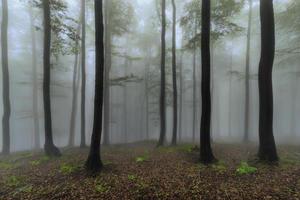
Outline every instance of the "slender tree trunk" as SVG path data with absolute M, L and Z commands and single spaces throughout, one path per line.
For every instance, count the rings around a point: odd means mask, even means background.
M 29 10 L 30 16 L 31 33 L 32 45 L 32 72 L 33 78 L 32 76 L 33 84 L 32 91 L 33 97 L 32 95 L 33 100 L 32 103 L 33 115 L 34 135 L 34 146 L 35 150 L 39 150 L 40 148 L 40 140 L 39 125 L 39 121 L 38 102 L 38 80 L 37 65 L 36 46 L 36 37 L 35 33 L 34 24 L 33 10 L 31 6 L 30 7 L 30 12 Z
M 183 102 L 183 89 L 184 85 L 183 76 L 183 62 L 182 64 L 183 56 L 183 51 L 181 51 L 180 58 L 180 69 L 179 67 L 180 73 L 179 71 L 180 75 L 180 91 L 179 108 L 179 128 L 178 126 L 179 134 L 179 142 L 183 141 L 182 140 L 182 118 L 183 104 L 182 106 Z
M 103 165 L 101 160 L 100 147 L 101 143 L 102 125 L 103 100 L 104 88 L 104 41 L 103 43 L 104 36 L 103 13 L 102 8 L 103 10 L 103 5 L 102 0 L 94 0 L 95 6 L 95 16 L 96 44 L 96 60 L 95 88 L 94 111 L 94 116 L 93 131 L 91 141 L 91 145 L 89 154 L 88 158 L 86 162 L 86 169 L 90 172 L 94 173 L 100 171 Z
M 178 123 L 177 125 L 178 115 L 178 105 L 177 100 L 178 96 L 177 87 L 177 82 L 176 67 L 177 69 L 176 62 L 176 7 L 175 0 L 172 0 L 173 14 L 173 18 L 172 37 L 172 68 L 173 86 L 173 130 L 172 145 L 176 145 L 177 143 L 177 129 Z
M 165 59 L 166 43 L 165 39 L 166 31 L 166 14 L 165 10 L 166 4 L 166 0 L 162 0 L 162 23 L 161 42 L 161 82 L 160 101 L 160 135 L 159 139 L 158 146 L 160 146 L 164 145 L 166 134 L 166 98 L 165 94 L 166 90 L 166 84 L 165 86 L 166 81 L 165 64 Z
M 273 133 L 273 99 L 272 76 L 272 72 L 274 59 L 275 49 L 275 26 L 274 19 L 273 0 L 260 0 L 261 31 L 261 58 L 259 66 L 259 126 L 259 151 L 258 155 L 261 160 L 272 161 L 277 161 L 278 157 Z
M 7 0 L 2 0 L 2 17 L 1 32 L 2 64 L 2 72 L 3 76 L 2 80 L 3 88 L 3 109 L 2 128 L 3 138 L 2 153 L 5 154 L 9 154 L 10 152 L 10 117 L 11 113 L 10 96 L 9 72 L 8 63 L 8 30 L 8 5 Z
M 194 144 L 195 140 L 195 135 L 196 117 L 197 113 L 196 112 L 197 108 L 196 110 L 196 49 L 197 51 L 196 45 L 196 41 L 194 41 L 193 46 L 193 123 L 192 127 L 193 133 L 192 138 Z M 197 20 L 195 15 L 194 30 L 194 34 L 196 37 L 197 31 Z
M 50 88 L 51 73 L 50 58 L 51 53 L 50 49 L 51 41 L 51 29 L 50 0 L 43 0 L 44 22 L 44 56 L 43 54 L 44 59 L 43 63 L 44 67 L 44 74 L 43 91 L 44 109 L 45 121 L 44 119 L 45 129 L 45 143 L 44 148 L 46 155 L 51 156 L 60 156 L 61 154 L 58 148 L 54 145 L 53 138 L 52 128 L 51 109 Z
M 149 75 L 150 67 L 149 60 L 147 60 L 146 68 L 145 73 L 145 90 L 146 106 L 146 140 L 149 140 L 149 96 L 148 92 L 149 84 Z
M 81 134 L 80 147 L 83 148 L 86 146 L 85 126 L 85 119 L 86 113 L 85 109 L 86 93 L 86 19 L 85 15 L 86 5 L 86 1 L 85 0 L 81 0 L 82 14 L 81 19 L 82 23 L 81 38 L 81 73 L 82 77 L 81 82 L 82 87 L 81 90 Z
M 79 82 L 77 81 L 78 71 L 78 66 L 79 48 L 79 39 L 80 38 L 77 38 L 75 44 L 76 42 L 75 47 L 76 48 L 74 66 L 73 75 L 72 94 L 72 107 L 70 121 L 70 126 L 69 141 L 68 146 L 70 147 L 74 147 L 75 143 L 75 126 L 77 111 L 78 93 Z M 77 32 L 77 36 L 79 37 L 81 28 L 81 22 L 79 22 Z M 82 13 L 82 10 L 81 11 Z
M 229 94 L 228 96 L 229 100 L 228 111 L 229 109 L 228 116 L 228 126 L 229 126 L 228 130 L 229 134 L 228 134 L 230 138 L 232 136 L 232 132 L 231 123 L 232 123 L 231 116 L 232 112 L 231 114 L 232 108 L 231 110 L 232 90 L 232 75 L 231 73 L 233 69 L 233 53 L 231 49 L 230 60 L 230 69 L 229 73 L 230 71 L 229 78 Z
M 110 80 L 111 60 L 111 48 L 112 42 L 110 24 L 111 0 L 106 0 L 105 3 L 105 54 L 105 79 L 104 83 L 105 87 L 104 92 L 104 122 L 103 126 L 104 128 L 103 137 L 104 137 L 103 144 L 105 145 L 109 145 L 110 143 Z
M 212 151 L 210 137 L 211 105 L 210 82 L 210 69 L 210 12 L 210 7 L 211 3 L 210 0 L 202 0 L 202 29 L 201 48 L 202 60 L 201 58 L 202 64 L 202 86 L 201 84 L 202 92 L 202 109 L 200 141 L 201 146 L 200 147 L 200 160 L 204 163 L 212 163 L 215 159 Z
M 249 8 L 248 27 L 247 38 L 246 63 L 245 82 L 245 113 L 244 121 L 245 119 L 244 126 L 245 131 L 244 134 L 244 142 L 248 142 L 249 140 L 249 116 L 250 108 L 249 110 L 250 98 L 250 49 L 251 35 L 252 25 L 251 27 L 252 17 L 252 0 L 249 0 Z

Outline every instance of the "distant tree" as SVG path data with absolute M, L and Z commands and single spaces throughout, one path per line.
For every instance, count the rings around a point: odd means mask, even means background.
M 2 0 L 2 13 L 1 34 L 1 44 L 2 60 L 2 73 L 3 95 L 3 109 L 2 128 L 3 138 L 2 153 L 5 154 L 9 154 L 10 152 L 10 117 L 11 113 L 10 94 L 10 85 L 9 80 L 10 82 L 9 74 L 8 53 L 8 41 L 7 37 L 8 33 L 8 5 L 7 0 Z
M 260 0 L 261 31 L 261 57 L 259 67 L 259 143 L 259 151 L 258 155 L 260 160 L 273 161 L 277 161 L 278 159 L 273 131 L 273 99 L 272 76 L 272 71 L 274 59 L 275 49 L 275 24 L 274 19 L 273 0 Z
M 247 38 L 246 57 L 245 84 L 245 111 L 244 116 L 245 114 L 245 119 L 244 126 L 245 124 L 244 131 L 244 142 L 247 142 L 249 139 L 249 111 L 250 89 L 250 48 L 252 24 L 252 0 L 249 0 L 249 8 L 248 25 Z
M 89 155 L 85 165 L 87 170 L 91 172 L 96 172 L 100 171 L 103 165 L 101 159 L 100 149 L 102 130 L 102 120 L 103 108 L 104 72 L 104 35 L 103 12 L 103 0 L 94 0 L 95 12 L 95 19 L 96 51 L 96 61 L 95 72 L 96 70 L 95 79 L 95 88 L 94 111 L 94 115 L 93 130 Z
M 34 24 L 33 9 L 31 5 L 30 4 L 29 8 L 31 32 L 32 47 L 32 77 L 33 81 L 32 92 L 33 97 L 32 106 L 33 113 L 34 131 L 34 146 L 35 150 L 41 149 L 40 148 L 40 141 L 39 122 L 38 102 L 38 80 L 37 65 L 36 46 L 36 37 Z
M 54 144 L 53 140 L 52 127 L 51 110 L 50 89 L 50 57 L 51 51 L 50 53 L 51 43 L 51 17 L 50 4 L 50 0 L 43 0 L 44 23 L 44 58 L 43 56 L 44 62 L 44 74 L 43 91 L 44 107 L 45 123 L 44 121 L 45 127 L 45 145 L 44 147 L 46 155 L 51 156 L 60 156 L 61 154 L 59 150 Z
M 200 132 L 200 160 L 204 163 L 212 163 L 215 159 L 212 151 L 211 144 L 210 128 L 211 122 L 210 124 L 211 118 L 211 105 L 210 82 L 211 78 L 210 67 L 210 24 L 211 23 L 210 18 L 210 14 L 211 4 L 210 0 L 202 0 L 202 32 L 201 30 L 202 35 L 201 39 L 202 69 L 202 82 L 201 86 L 202 90 L 201 89 L 202 97 L 202 112 Z
M 75 42 L 74 55 L 75 53 L 74 62 L 73 76 L 72 91 L 72 107 L 71 111 L 70 124 L 69 143 L 69 147 L 73 147 L 75 144 L 75 124 L 77 113 L 78 92 L 79 85 L 78 74 L 79 74 L 78 69 L 79 47 L 79 42 L 80 38 L 79 37 L 81 29 L 82 23 L 80 20 L 78 23 L 77 33 L 78 37 Z M 81 7 L 81 13 L 83 12 Z
M 86 146 L 85 131 L 85 112 L 86 90 L 86 16 L 85 18 L 86 12 L 86 2 L 85 0 L 81 0 L 81 10 L 82 8 L 81 17 L 82 26 L 81 35 L 81 88 L 81 134 L 80 147 L 82 148 Z
M 172 36 L 172 70 L 173 88 L 173 128 L 172 145 L 176 145 L 177 141 L 177 129 L 178 123 L 177 125 L 178 118 L 177 120 L 178 116 L 177 107 L 178 109 L 177 100 L 177 73 L 176 68 L 177 70 L 176 61 L 176 5 L 175 0 L 172 0 L 173 13 L 173 17 Z
M 161 36 L 161 79 L 160 102 L 160 135 L 159 137 L 158 146 L 162 146 L 164 144 L 166 135 L 166 84 L 165 64 L 166 50 L 166 41 L 165 37 L 166 33 L 166 9 L 165 11 L 166 4 L 166 0 L 162 0 L 162 4 L 161 8 L 162 12 L 162 16 L 161 18 L 162 22 L 161 27 L 162 27 Z

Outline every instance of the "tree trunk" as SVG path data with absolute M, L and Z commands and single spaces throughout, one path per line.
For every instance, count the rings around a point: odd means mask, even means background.
M 7 0 L 2 0 L 2 17 L 1 32 L 2 64 L 2 74 L 3 93 L 3 110 L 2 127 L 3 139 L 3 143 L 2 147 L 3 147 L 2 153 L 6 155 L 10 153 L 10 117 L 11 113 L 10 96 L 10 91 L 8 61 L 8 9 L 8 5 Z
M 104 41 L 103 43 L 104 36 L 103 13 L 102 8 L 103 10 L 103 5 L 102 0 L 94 0 L 95 6 L 95 18 L 96 44 L 95 42 L 96 48 L 96 66 L 95 73 L 96 71 L 95 78 L 95 88 L 94 111 L 94 116 L 93 131 L 91 141 L 91 145 L 89 154 L 88 158 L 86 162 L 86 169 L 90 172 L 94 173 L 100 171 L 103 165 L 101 160 L 100 147 L 101 143 L 102 125 L 103 104 L 104 84 Z
M 246 61 L 245 80 L 245 116 L 244 121 L 245 119 L 244 126 L 245 131 L 244 134 L 244 142 L 248 142 L 249 140 L 249 116 L 250 108 L 249 110 L 250 98 L 250 49 L 251 33 L 252 27 L 251 29 L 252 15 L 252 0 L 249 0 L 249 12 L 248 25 L 247 40 Z
M 196 52 L 197 48 L 196 45 L 196 41 L 194 41 L 193 46 L 193 119 L 192 136 L 193 144 L 195 141 L 195 135 L 196 117 L 196 99 Z M 194 36 L 196 36 L 197 32 L 197 20 L 195 15 L 194 32 Z
M 201 48 L 202 60 L 201 58 L 202 66 L 202 86 L 201 84 L 202 92 L 202 109 L 201 126 L 200 145 L 201 143 L 200 150 L 200 158 L 201 162 L 206 163 L 212 163 L 215 159 L 212 150 L 211 146 L 210 135 L 211 107 L 210 81 L 210 22 L 210 0 L 202 0 L 202 29 Z
M 145 90 L 146 106 L 146 120 L 145 118 L 146 124 L 146 140 L 149 140 L 149 96 L 148 92 L 150 91 L 148 91 L 149 85 L 149 79 L 150 63 L 149 65 L 150 60 L 147 60 L 146 68 L 145 73 Z
M 109 145 L 110 143 L 110 79 L 111 61 L 112 51 L 111 49 L 112 43 L 110 23 L 111 4 L 111 0 L 106 0 L 105 3 L 105 11 L 104 9 L 105 15 L 105 75 L 104 88 L 105 86 L 104 93 L 104 121 L 103 128 L 104 126 L 103 138 L 104 136 L 103 144 L 105 145 Z
M 182 106 L 183 102 L 183 89 L 184 85 L 183 78 L 183 65 L 182 61 L 183 57 L 183 51 L 181 51 L 180 58 L 180 70 L 179 68 L 180 72 L 179 71 L 180 75 L 180 91 L 179 108 L 179 128 L 178 126 L 179 134 L 179 142 L 183 141 L 182 140 L 182 116 L 183 104 Z
M 81 82 L 82 87 L 81 90 L 81 134 L 80 147 L 83 148 L 86 146 L 85 131 L 85 115 L 86 115 L 85 111 L 86 91 L 86 46 L 86 25 L 85 8 L 86 10 L 85 0 L 81 0 L 82 13 L 81 19 L 82 23 L 82 27 L 81 46 L 81 73 L 82 77 Z
M 70 126 L 69 141 L 68 146 L 70 147 L 74 147 L 75 143 L 75 126 L 77 111 L 78 94 L 79 80 L 77 82 L 78 70 L 78 66 L 79 48 L 79 38 L 75 41 L 75 54 L 74 69 L 73 73 L 72 96 L 72 108 L 70 122 Z M 81 26 L 81 22 L 79 22 L 77 32 L 77 34 L 78 38 L 80 34 Z
M 166 134 L 166 98 L 165 94 L 166 88 L 165 82 L 166 84 L 165 62 L 166 40 L 165 42 L 166 28 L 166 14 L 165 10 L 166 4 L 166 0 L 162 0 L 162 23 L 161 42 L 161 82 L 160 101 L 160 135 L 158 143 L 158 146 L 160 146 L 164 145 Z
M 173 130 L 172 145 L 176 145 L 177 143 L 177 119 L 178 115 L 177 95 L 177 86 L 176 63 L 176 7 L 175 0 L 172 0 L 173 14 L 173 20 L 172 39 L 172 68 L 173 86 Z
M 32 72 L 33 78 L 32 76 L 33 83 L 32 92 L 33 96 L 31 97 L 33 98 L 32 105 L 33 113 L 34 133 L 34 146 L 35 150 L 39 150 L 40 148 L 40 140 L 39 125 L 39 121 L 38 102 L 38 80 L 37 65 L 36 46 L 36 38 L 34 24 L 34 20 L 32 7 L 30 5 L 30 21 L 31 29 L 32 49 Z
M 43 54 L 44 58 L 43 62 L 44 68 L 44 75 L 43 90 L 44 110 L 45 120 L 44 118 L 45 130 L 45 143 L 44 148 L 46 155 L 51 156 L 60 156 L 61 154 L 59 150 L 54 144 L 53 139 L 52 128 L 51 109 L 50 88 L 50 83 L 51 77 L 50 79 L 51 72 L 50 59 L 51 51 L 50 53 L 51 39 L 51 29 L 50 0 L 43 0 L 44 22 L 44 50 Z
M 274 59 L 275 49 L 275 26 L 274 19 L 273 0 L 260 0 L 261 31 L 261 58 L 259 66 L 259 131 L 259 153 L 258 153 L 260 160 L 273 161 L 277 161 L 278 157 L 274 138 L 273 131 L 273 99 L 272 76 L 272 71 Z

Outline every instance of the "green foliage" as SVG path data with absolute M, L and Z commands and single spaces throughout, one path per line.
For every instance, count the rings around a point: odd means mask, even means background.
M 149 158 L 149 153 L 150 152 L 146 151 L 145 152 L 143 155 L 136 157 L 135 161 L 138 163 L 144 162 L 148 160 Z
M 128 180 L 133 181 L 137 179 L 137 176 L 135 175 L 128 175 Z
M 64 163 L 64 165 L 63 163 L 60 167 L 60 172 L 64 174 L 70 174 L 77 171 L 79 168 L 80 167 L 69 164 Z
M 240 166 L 238 167 L 236 171 L 239 175 L 252 174 L 256 172 L 257 172 L 257 168 L 250 166 L 249 166 L 247 162 L 241 162 Z
M 232 21 L 233 16 L 240 12 L 244 4 L 244 0 L 223 0 L 221 1 L 212 1 L 211 12 L 211 22 L 212 26 L 211 35 L 213 41 L 217 41 L 223 37 L 230 34 L 234 34 L 242 31 L 244 29 Z M 188 3 L 185 6 L 184 16 L 181 19 L 180 24 L 184 30 L 184 37 L 188 42 L 187 49 L 193 49 L 195 44 L 200 47 L 201 41 L 201 15 L 202 5 L 201 0 L 193 0 Z
M 10 176 L 6 179 L 5 183 L 7 186 L 12 187 L 17 187 L 21 185 L 23 180 L 21 177 L 14 176 Z
M 99 183 L 101 184 L 96 184 L 95 186 L 95 190 L 100 193 L 106 193 L 110 191 L 111 187 L 106 185 L 107 184 L 103 184 Z
M 41 164 L 50 160 L 50 157 L 46 156 L 42 156 L 40 159 L 36 160 L 30 161 L 30 164 L 33 166 L 37 166 Z
M 0 164 L 0 169 L 7 170 L 15 168 L 14 167 L 14 165 L 12 163 L 6 162 L 1 161 Z

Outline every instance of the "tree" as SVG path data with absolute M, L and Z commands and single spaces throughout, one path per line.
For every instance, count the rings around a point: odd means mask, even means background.
M 164 0 L 162 0 L 162 7 L 161 5 L 162 13 L 162 19 L 161 17 L 162 22 L 161 27 L 162 27 L 161 38 L 161 80 L 160 100 L 160 135 L 158 143 L 158 146 L 161 146 L 165 143 L 166 129 L 166 84 L 165 64 L 166 50 L 166 42 L 165 38 L 166 32 L 166 13 L 165 9 L 166 5 L 166 1 Z
M 277 161 L 278 157 L 273 132 L 273 99 L 272 76 L 272 71 L 274 59 L 275 51 L 275 24 L 274 19 L 273 0 L 260 0 L 260 7 L 261 29 L 261 57 L 259 65 L 259 102 L 259 151 L 258 155 L 260 160 L 271 161 Z
M 2 128 L 3 138 L 2 153 L 5 154 L 9 154 L 10 152 L 10 117 L 11 113 L 10 96 L 9 72 L 8 59 L 8 41 L 7 37 L 8 33 L 8 5 L 7 0 L 2 0 L 2 17 L 1 32 L 2 64 L 2 72 L 3 76 L 2 80 L 3 88 L 3 109 Z
M 245 119 L 244 126 L 245 124 L 244 132 L 245 130 L 244 137 L 244 142 L 247 142 L 249 139 L 249 111 L 250 89 L 250 45 L 251 37 L 251 33 L 252 11 L 252 0 L 249 0 L 249 10 L 248 25 L 247 38 L 246 57 L 246 63 L 245 82 Z
M 177 121 L 178 116 L 177 107 L 178 107 L 177 102 L 177 86 L 176 67 L 176 7 L 175 0 L 172 0 L 173 14 L 173 18 L 172 37 L 172 70 L 173 88 L 173 130 L 172 145 L 176 145 L 177 141 Z
M 95 6 L 95 16 L 96 44 L 96 61 L 95 72 L 96 70 L 95 79 L 95 89 L 94 110 L 94 114 L 93 131 L 91 141 L 91 145 L 89 155 L 85 165 L 87 170 L 94 173 L 100 171 L 103 165 L 101 159 L 100 149 L 102 130 L 102 118 L 103 108 L 104 72 L 104 41 L 103 43 L 104 35 L 103 12 L 103 4 L 102 0 L 94 0 Z
M 51 156 L 60 156 L 61 154 L 58 148 L 54 145 L 52 131 L 51 107 L 50 90 L 50 66 L 50 57 L 51 51 L 50 53 L 51 45 L 51 23 L 50 0 L 43 0 L 44 22 L 44 49 L 43 56 L 44 74 L 43 91 L 44 109 L 45 121 L 44 119 L 45 129 L 45 143 L 44 148 L 46 155 Z
M 36 38 L 34 24 L 33 10 L 31 5 L 30 7 L 30 12 L 29 10 L 30 17 L 31 29 L 32 49 L 32 73 L 33 85 L 32 90 L 33 98 L 32 105 L 33 113 L 34 133 L 34 146 L 35 150 L 41 149 L 40 148 L 40 142 L 39 123 L 38 103 L 38 80 L 37 65 L 36 46 Z
M 86 10 L 85 0 L 81 0 L 82 15 L 81 18 L 82 25 L 81 36 L 81 77 L 81 103 L 81 134 L 80 147 L 82 148 L 86 146 L 85 133 L 85 109 L 86 89 L 86 65 L 85 67 L 86 61 L 86 25 L 85 8 Z
M 202 99 L 202 112 L 200 132 L 200 160 L 204 163 L 212 163 L 215 159 L 212 151 L 211 144 L 210 128 L 211 116 L 211 104 L 210 83 L 211 77 L 210 70 L 210 14 L 210 10 L 211 4 L 210 0 L 202 0 L 202 27 L 201 48 L 202 60 L 201 58 L 202 66 L 202 83 L 201 87 Z

